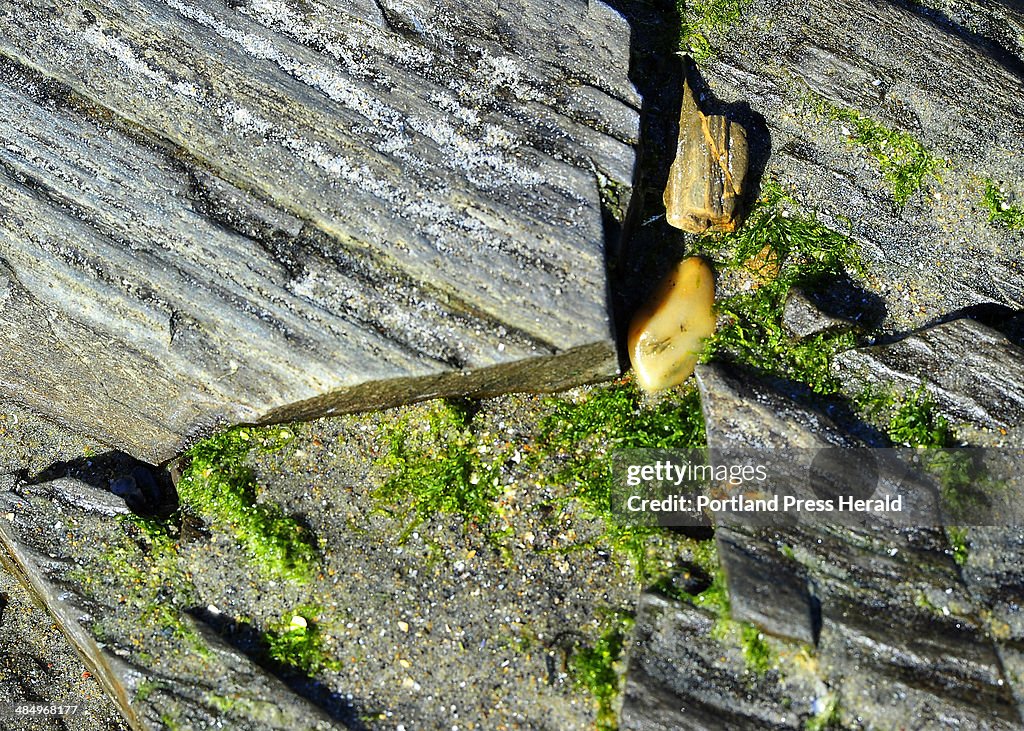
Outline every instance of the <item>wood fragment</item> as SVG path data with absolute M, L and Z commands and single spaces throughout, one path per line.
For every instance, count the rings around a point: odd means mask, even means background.
M 672 226 L 698 235 L 707 231 L 730 232 L 735 230 L 741 219 L 741 207 L 748 167 L 748 147 L 744 128 L 720 115 L 706 115 L 700 109 L 688 80 L 684 80 L 683 99 L 681 108 L 676 156 L 670 170 L 664 197 L 667 219 Z

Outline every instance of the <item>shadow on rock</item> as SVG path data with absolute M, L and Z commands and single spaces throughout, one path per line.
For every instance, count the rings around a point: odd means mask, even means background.
M 998 63 L 1009 73 L 1024 81 L 1024 61 L 1002 45 L 993 39 L 974 31 L 955 21 L 950 16 L 938 9 L 914 2 L 907 2 L 905 6 L 932 25 L 940 32 L 957 37 L 983 54 L 990 57 Z M 1007 7 L 1012 7 L 1014 3 L 1007 3 Z
M 258 666 L 277 677 L 293 692 L 324 710 L 330 717 L 352 731 L 364 731 L 367 727 L 361 719 L 367 711 L 332 689 L 322 682 L 299 669 L 276 661 L 270 656 L 269 645 L 264 635 L 248 622 L 240 621 L 222 613 L 212 611 L 206 608 L 197 607 L 189 610 L 189 614 L 210 628 L 228 644 L 247 656 Z
M 867 331 L 873 330 L 882 323 L 888 313 L 884 300 L 876 294 L 866 290 L 845 273 L 838 277 L 829 277 L 826 281 L 812 282 L 804 286 L 805 294 L 812 304 L 825 315 L 855 324 Z
M 682 98 L 682 63 L 677 55 L 679 18 L 677 7 L 671 0 L 640 1 L 636 0 L 610 0 L 608 4 L 626 19 L 630 27 L 630 63 L 629 78 L 641 96 L 640 125 L 630 200 L 620 225 L 616 222 L 606 229 L 606 262 L 610 280 L 610 304 L 618 342 L 624 342 L 630 315 L 670 265 L 681 258 L 685 249 L 683 233 L 667 224 L 661 200 L 675 151 L 679 111 Z M 625 348 L 619 348 L 623 368 L 628 365 Z
M 1016 345 L 1024 348 L 1024 310 L 1017 310 L 1002 304 L 990 303 L 984 303 L 956 310 L 928 324 L 928 326 L 936 325 L 964 318 L 972 319 L 999 332 Z
M 178 497 L 169 473 L 166 469 L 145 463 L 124 452 L 115 450 L 98 455 L 57 462 L 33 477 L 26 477 L 25 481 L 30 484 L 40 484 L 63 478 L 72 478 L 85 483 L 94 488 L 108 491 L 122 498 L 131 512 L 144 517 L 167 517 L 178 508 Z

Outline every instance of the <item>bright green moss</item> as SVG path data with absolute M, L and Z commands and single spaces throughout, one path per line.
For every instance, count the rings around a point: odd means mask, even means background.
M 677 8 L 680 18 L 680 34 L 679 49 L 688 52 L 699 62 L 706 60 L 713 55 L 712 39 L 720 35 L 739 20 L 745 7 L 749 4 L 749 0 L 677 0 Z
M 740 231 L 723 236 L 708 236 L 698 241 L 698 250 L 717 261 L 719 269 L 742 268 L 753 271 L 760 281 L 750 289 L 733 295 L 717 303 L 719 313 L 725 316 L 725 323 L 707 343 L 703 360 L 726 358 L 771 374 L 801 382 L 820 393 L 833 393 L 837 387 L 829 367 L 832 356 L 839 351 L 853 347 L 855 340 L 852 331 L 821 333 L 800 340 L 785 333 L 782 323 L 784 305 L 790 290 L 797 286 L 810 290 L 824 286 L 847 273 L 860 273 L 861 267 L 855 243 L 848 237 L 824 226 L 812 216 L 800 212 L 777 184 L 765 183 L 760 199 Z
M 741 647 L 745 665 L 748 671 L 758 675 L 764 675 L 774 666 L 776 661 L 775 656 L 765 639 L 763 634 L 754 624 L 744 623 L 741 629 Z
M 998 223 L 1013 229 L 1024 230 L 1024 205 L 1016 204 L 1011 206 L 1004 191 L 993 180 L 986 180 L 982 201 L 988 212 L 989 222 Z
M 422 521 L 437 514 L 459 515 L 469 524 L 488 525 L 495 512 L 495 502 L 500 493 L 500 475 L 503 457 L 485 456 L 479 436 L 473 432 L 468 403 L 444 400 L 434 402 L 426 416 L 426 429 L 413 429 L 411 417 L 407 416 L 383 428 L 379 434 L 387 453 L 377 464 L 388 473 L 383 483 L 375 492 L 375 497 L 380 503 L 393 509 L 406 522 L 401 539 L 405 539 Z
M 317 607 L 303 606 L 288 614 L 278 623 L 267 630 L 264 635 L 268 647 L 267 654 L 276 664 L 300 670 L 310 676 L 327 671 L 338 671 L 341 667 L 340 662 L 331 656 L 325 646 L 325 640 L 317 621 L 321 612 Z
M 941 173 L 946 164 L 942 159 L 932 154 L 922 143 L 906 132 L 893 130 L 853 109 L 836 106 L 820 99 L 816 106 L 818 112 L 833 121 L 839 121 L 849 126 L 848 144 L 862 149 L 875 160 L 897 203 L 902 206 L 931 179 L 941 182 Z
M 186 641 L 201 655 L 207 652 L 205 644 L 191 626 L 183 620 L 180 609 L 194 603 L 195 590 L 179 561 L 176 540 L 172 533 L 173 527 L 167 523 L 126 514 L 117 519 L 124 535 L 117 544 L 108 548 L 101 557 L 103 568 L 108 571 L 118 590 L 120 600 L 140 626 L 169 633 L 176 639 Z M 89 573 L 76 578 L 87 586 L 96 579 Z M 102 624 L 97 628 L 100 634 L 106 632 Z
M 615 702 L 620 690 L 620 677 L 615 665 L 622 656 L 625 639 L 632 624 L 632 619 L 623 615 L 617 615 L 609 623 L 593 646 L 578 649 L 570 659 L 569 666 L 571 677 L 578 686 L 586 689 L 597 702 L 597 715 L 595 727 L 598 731 L 615 731 L 618 727 Z
M 562 462 L 546 478 L 554 484 L 569 486 L 571 499 L 576 500 L 590 516 L 601 519 L 606 527 L 601 540 L 630 557 L 640 578 L 646 577 L 647 540 L 657 529 L 640 526 L 625 526 L 611 510 L 613 480 L 610 454 L 617 449 L 640 448 L 688 448 L 705 446 L 706 438 L 698 393 L 692 385 L 683 387 L 676 397 L 652 407 L 643 406 L 640 392 L 632 381 L 621 381 L 608 386 L 596 387 L 578 400 L 556 398 L 549 401 L 551 411 L 541 420 L 539 444 L 541 453 Z
M 605 448 L 678 448 L 699 447 L 705 444 L 704 424 L 700 412 L 699 398 L 694 388 L 684 387 L 674 399 L 664 401 L 653 407 L 642 406 L 642 395 L 632 381 L 623 380 L 604 387 L 595 388 L 578 401 L 559 398 L 550 400 L 551 411 L 541 422 L 541 444 L 567 452 L 577 452 L 587 443 L 598 442 Z M 594 466 L 570 460 L 565 475 L 573 478 L 586 477 Z M 607 470 L 600 469 L 601 474 L 610 475 Z
M 222 529 L 234 537 L 245 549 L 259 572 L 268 577 L 307 581 L 317 559 L 313 538 L 304 527 L 274 504 L 257 501 L 255 475 L 247 460 L 250 450 L 272 451 L 280 448 L 293 438 L 290 431 L 282 427 L 255 428 L 241 427 L 229 430 L 197 444 L 186 453 L 183 461 L 185 465 L 177 490 L 183 507 L 211 524 L 214 529 Z
M 894 443 L 906 446 L 939 448 L 951 445 L 953 441 L 948 420 L 935 412 L 932 402 L 922 393 L 912 400 L 907 400 L 898 404 L 890 420 L 888 431 L 890 437 Z
M 942 448 L 955 446 L 955 441 L 948 421 L 936 411 L 934 403 L 922 387 L 912 394 L 901 396 L 892 392 L 875 389 L 867 389 L 856 397 L 856 403 L 860 411 L 873 421 L 881 420 L 883 427 L 894 445 L 909 447 Z
M 965 565 L 969 554 L 968 539 L 967 529 L 963 527 L 950 526 L 945 529 L 950 544 L 953 558 L 957 565 L 961 566 Z

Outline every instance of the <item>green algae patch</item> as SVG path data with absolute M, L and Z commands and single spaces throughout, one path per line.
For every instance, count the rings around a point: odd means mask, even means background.
M 183 459 L 184 469 L 176 488 L 183 508 L 206 521 L 214 528 L 225 531 L 243 547 L 259 572 L 266 577 L 289 579 L 301 582 L 308 582 L 318 558 L 314 540 L 306 528 L 275 504 L 258 500 L 256 476 L 247 459 L 252 450 L 277 451 L 294 438 L 289 430 L 282 427 L 254 428 L 242 427 L 229 430 L 197 444 L 186 453 Z
M 325 638 L 317 621 L 322 611 L 317 607 L 303 606 L 290 613 L 265 631 L 263 636 L 267 644 L 267 655 L 275 665 L 299 670 L 311 676 L 327 671 L 340 671 L 341 663 L 327 650 Z
M 425 419 L 416 426 L 410 413 L 384 426 L 379 433 L 386 452 L 377 464 L 388 475 L 373 495 L 379 504 L 397 515 L 404 525 L 400 540 L 404 541 L 419 524 L 437 514 L 459 515 L 469 524 L 486 527 L 494 516 L 500 491 L 500 474 L 504 457 L 489 454 L 485 439 L 473 431 L 471 405 L 468 401 L 441 400 L 429 404 Z
M 957 565 L 961 567 L 965 565 L 969 556 L 969 546 L 968 531 L 966 527 L 954 526 L 947 526 L 945 530 L 950 544 L 950 550 L 952 557 Z
M 543 479 L 552 484 L 566 485 L 569 491 L 567 499 L 576 501 L 587 515 L 602 522 L 605 531 L 597 540 L 627 554 L 640 580 L 648 578 L 647 553 L 648 539 L 660 530 L 655 528 L 623 525 L 611 509 L 613 481 L 611 455 L 615 450 L 634 448 L 689 448 L 705 446 L 706 438 L 698 393 L 692 383 L 682 387 L 654 406 L 646 406 L 642 393 L 629 378 L 601 387 L 595 387 L 577 399 L 559 397 L 548 400 L 549 411 L 539 423 L 538 454 L 552 459 L 555 463 Z
M 947 163 L 933 154 L 918 140 L 908 132 L 891 129 L 854 109 L 840 107 L 820 99 L 815 106 L 816 111 L 830 121 L 842 122 L 848 128 L 847 145 L 861 149 L 878 164 L 882 176 L 892 193 L 896 203 L 902 206 L 908 202 L 911 196 L 926 185 L 930 179 L 941 183 L 941 174 Z
M 1011 204 L 1009 198 L 1004 189 L 990 179 L 985 181 L 985 189 L 982 196 L 982 202 L 988 213 L 989 222 L 1003 225 L 1011 229 L 1024 230 L 1024 205 L 1018 204 Z
M 577 686 L 586 690 L 593 698 L 597 706 L 596 731 L 614 731 L 618 728 L 616 704 L 620 692 L 621 676 L 617 666 L 622 657 L 626 639 L 634 621 L 631 617 L 617 613 L 607 624 L 593 645 L 578 648 L 571 657 L 568 664 L 570 675 Z
M 870 420 L 883 428 L 894 445 L 908 447 L 943 448 L 955 446 L 956 442 L 948 420 L 937 412 L 934 402 L 922 388 L 910 394 L 900 395 L 891 391 L 867 388 L 854 399 L 858 410 Z
M 829 368 L 834 353 L 854 347 L 856 339 L 852 328 L 800 338 L 791 337 L 783 328 L 783 310 L 790 290 L 799 287 L 812 291 L 826 286 L 844 276 L 863 272 L 855 241 L 823 225 L 812 215 L 800 211 L 779 185 L 769 182 L 763 185 L 762 194 L 744 226 L 736 233 L 704 237 L 697 244 L 698 250 L 715 260 L 719 269 L 745 269 L 756 279 L 749 288 L 726 297 L 717 303 L 720 320 L 719 329 L 706 345 L 702 360 L 730 360 L 770 374 L 797 381 L 822 394 L 834 393 L 838 386 Z
M 726 31 L 738 21 L 750 0 L 677 0 L 677 8 L 680 20 L 679 50 L 689 52 L 697 62 L 705 61 L 714 55 L 712 40 Z
M 126 514 L 117 519 L 124 536 L 117 544 L 109 546 L 99 559 L 119 588 L 119 601 L 131 610 L 133 618 L 139 626 L 165 633 L 178 640 L 184 641 L 202 655 L 208 651 L 205 644 L 191 626 L 183 620 L 180 608 L 195 604 L 195 590 L 179 558 L 174 526 L 166 522 Z M 83 574 L 76 577 L 87 587 L 95 580 L 92 576 Z M 103 633 L 104 629 L 101 625 L 98 630 Z

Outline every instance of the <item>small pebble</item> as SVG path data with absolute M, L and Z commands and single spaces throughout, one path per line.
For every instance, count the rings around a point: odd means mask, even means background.
M 647 392 L 660 391 L 681 383 L 692 374 L 703 346 L 703 341 L 714 333 L 716 321 L 713 310 L 714 296 L 714 275 L 709 265 L 700 257 L 690 257 L 679 263 L 659 285 L 647 303 L 637 311 L 630 324 L 628 336 L 629 355 L 638 384 Z

